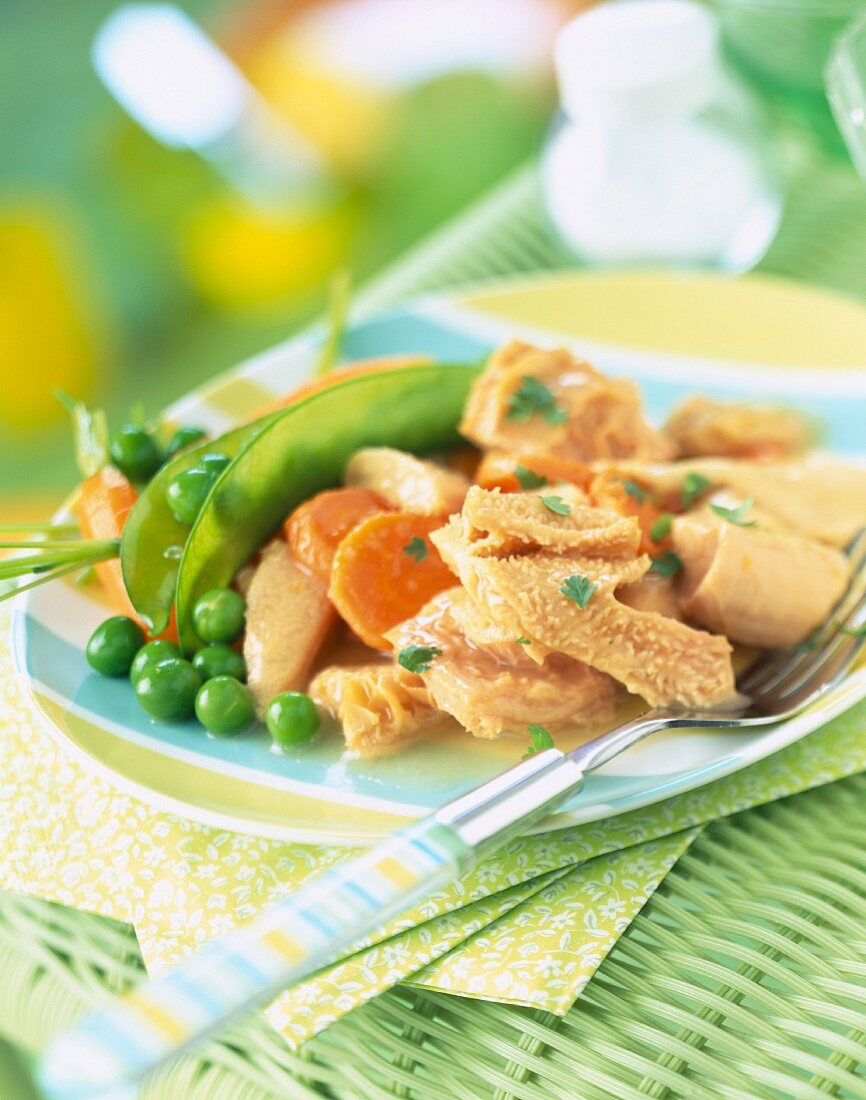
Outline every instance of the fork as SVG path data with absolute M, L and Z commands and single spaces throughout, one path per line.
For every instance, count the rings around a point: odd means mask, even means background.
M 861 532 L 847 549 L 852 566 L 850 585 L 827 620 L 798 648 L 765 655 L 736 681 L 742 702 L 736 713 L 657 708 L 566 753 L 554 748 L 541 751 L 449 803 L 359 857 L 328 872 L 297 893 L 281 900 L 250 924 L 209 945 L 160 976 L 109 1002 L 52 1042 L 39 1065 L 39 1083 L 53 1100 L 88 1100 L 131 1088 L 146 1074 L 300 980 L 359 946 L 362 938 L 467 871 L 477 859 L 524 832 L 577 792 L 587 775 L 655 732 L 678 728 L 750 729 L 778 723 L 795 715 L 839 685 L 866 642 L 866 532 Z

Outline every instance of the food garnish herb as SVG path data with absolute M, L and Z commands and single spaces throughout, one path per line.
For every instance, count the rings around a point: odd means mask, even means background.
M 423 561 L 428 555 L 429 551 L 425 540 L 418 536 L 414 536 L 407 545 L 403 547 L 403 556 L 412 558 L 417 562 Z
M 639 503 L 643 503 L 646 499 L 647 493 L 645 489 L 633 480 L 625 478 L 619 478 L 627 494 Z
M 531 640 L 522 636 L 515 639 L 516 644 L 527 646 L 532 644 Z
M 711 487 L 711 481 L 703 475 L 692 470 L 685 475 L 682 487 L 681 496 L 681 501 L 683 510 L 689 510 L 697 499 Z
M 654 559 L 650 571 L 658 573 L 662 576 L 668 578 L 673 576 L 683 569 L 683 563 L 679 556 L 671 551 L 664 551 L 659 556 Z
M 650 537 L 654 542 L 659 543 L 665 539 L 670 533 L 672 525 L 673 517 L 671 513 L 663 513 L 652 525 L 650 529 Z
M 749 497 L 735 508 L 727 508 L 721 505 L 711 503 L 710 507 L 712 511 L 726 521 L 734 525 L 741 527 L 752 527 L 757 525 L 757 521 L 753 520 L 746 520 L 745 517 L 754 504 L 754 498 Z
M 550 496 L 542 496 L 540 498 L 545 507 L 552 512 L 559 515 L 564 516 L 570 515 L 571 509 L 561 496 L 555 495 Z
M 521 759 L 526 759 L 543 750 L 555 747 L 553 737 L 546 728 L 540 725 L 529 725 L 527 728 L 531 738 L 531 745 Z
M 522 422 L 528 421 L 535 414 L 540 415 L 549 424 L 558 425 L 564 423 L 567 418 L 566 412 L 557 403 L 553 392 L 543 383 L 533 376 L 527 375 L 522 378 L 520 386 L 509 398 L 506 419 Z
M 522 489 L 527 490 L 531 490 L 543 487 L 547 485 L 548 481 L 546 477 L 537 473 L 530 469 L 518 464 L 515 468 L 515 475 Z
M 566 578 L 560 590 L 563 595 L 577 604 L 579 608 L 584 609 L 599 586 L 594 583 L 586 575 L 573 575 Z
M 413 673 L 423 673 L 428 671 L 434 658 L 441 655 L 441 650 L 434 646 L 413 645 L 402 649 L 398 655 L 398 662 L 400 666 Z
M 841 633 L 851 637 L 860 638 L 866 637 L 866 623 L 860 625 L 855 627 L 850 627 L 838 623 L 838 628 Z

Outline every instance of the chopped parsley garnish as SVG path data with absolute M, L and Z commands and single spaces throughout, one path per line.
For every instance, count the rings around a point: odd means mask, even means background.
M 522 645 L 524 646 L 528 646 L 532 644 L 531 640 L 522 636 L 515 639 L 516 644 Z
M 745 517 L 754 504 L 754 498 L 748 498 L 735 508 L 729 508 L 716 504 L 710 504 L 711 510 L 727 522 L 740 527 L 749 527 L 756 526 L 756 520 L 746 520 Z
M 866 623 L 856 627 L 849 627 L 839 623 L 838 628 L 841 633 L 851 637 L 860 638 L 866 637 Z
M 398 655 L 398 662 L 400 666 L 413 673 L 423 673 L 428 671 L 434 658 L 441 655 L 441 650 L 434 646 L 413 645 L 402 649 Z
M 594 583 L 586 575 L 573 575 L 566 578 L 560 590 L 563 595 L 577 604 L 579 608 L 584 609 L 599 586 Z
M 689 510 L 697 499 L 711 487 L 711 481 L 707 478 L 699 473 L 693 471 L 686 473 L 684 478 L 681 493 L 681 501 L 683 510 Z
M 518 464 L 515 468 L 515 475 L 522 489 L 527 490 L 531 490 L 543 487 L 547 485 L 548 481 L 546 477 L 537 473 L 530 469 Z
M 413 558 L 417 562 L 423 561 L 428 555 L 429 551 L 425 540 L 419 536 L 415 536 L 410 541 L 403 549 L 404 556 Z
M 553 392 L 535 377 L 527 375 L 522 378 L 520 386 L 509 398 L 507 405 L 506 419 L 522 422 L 528 421 L 533 415 L 538 415 L 549 424 L 558 425 L 564 423 L 567 418 L 566 412 L 557 403 Z
M 553 737 L 545 727 L 538 725 L 529 725 L 527 728 L 531 738 L 531 745 L 522 758 L 526 759 L 543 750 L 555 747 Z
M 643 503 L 647 497 L 647 492 L 643 487 L 633 480 L 625 478 L 619 478 L 627 494 L 639 503 Z
M 661 542 L 670 534 L 673 518 L 672 514 L 668 513 L 664 513 L 650 526 L 650 536 L 653 541 L 657 543 Z
M 658 573 L 662 576 L 668 578 L 673 576 L 684 568 L 683 563 L 679 556 L 671 551 L 664 551 L 657 557 L 653 561 L 650 571 Z
M 564 516 L 570 515 L 571 509 L 561 496 L 555 495 L 550 496 L 544 496 L 540 497 L 541 501 L 546 508 L 552 512 L 559 515 Z

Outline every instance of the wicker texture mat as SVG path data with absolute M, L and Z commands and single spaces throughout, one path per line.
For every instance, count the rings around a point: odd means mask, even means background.
M 308 1100 L 327 1095 L 339 1100 L 440 1100 L 545 1100 L 549 1098 L 866 1097 L 866 853 L 866 777 L 858 776 L 713 824 L 699 837 L 612 952 L 575 1007 L 563 1018 L 527 1009 L 470 1001 L 413 988 L 398 988 L 352 1014 L 294 1054 L 259 1021 L 173 1066 L 145 1091 L 149 1100 Z M 0 1035 L 30 1051 L 104 994 L 124 987 L 141 973 L 134 935 L 123 926 L 30 899 L 0 894 Z M 565 259 L 547 232 L 532 172 L 524 170 L 370 286 L 357 304 L 364 311 L 387 306 L 397 298 L 461 282 L 564 266 Z M 841 165 L 831 162 L 798 170 L 795 156 L 790 202 L 782 233 L 761 268 L 771 273 L 804 277 L 866 298 L 866 191 Z

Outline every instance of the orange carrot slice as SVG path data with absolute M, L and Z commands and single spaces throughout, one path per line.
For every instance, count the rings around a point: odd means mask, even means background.
M 329 594 L 340 615 L 363 641 L 374 648 L 385 650 L 392 648 L 382 635 L 399 623 L 414 616 L 434 595 L 458 583 L 429 540 L 429 533 L 443 525 L 443 518 L 392 512 L 372 516 L 361 523 L 339 544 L 333 563 Z
M 593 504 L 625 516 L 636 516 L 642 533 L 640 552 L 656 556 L 663 550 L 669 547 L 669 538 L 656 541 L 652 538 L 650 532 L 665 510 L 652 496 L 651 491 L 631 480 L 615 469 L 610 468 L 594 477 L 589 488 L 589 494 Z
M 284 526 L 285 537 L 295 557 L 315 574 L 327 583 L 330 577 L 333 560 L 340 542 L 359 524 L 371 516 L 391 510 L 385 501 L 370 490 L 350 487 L 320 492 L 299 506 L 289 517 Z
M 127 478 L 113 466 L 107 466 L 82 481 L 75 509 L 83 538 L 98 539 L 120 538 L 128 516 L 137 499 L 137 492 Z M 119 557 L 93 565 L 97 576 L 114 610 L 134 620 L 146 630 L 145 625 L 133 607 L 125 588 Z M 169 627 L 160 637 L 172 640 L 178 639 L 173 616 Z
M 586 490 L 593 476 L 589 468 L 583 463 L 563 458 L 538 454 L 513 455 L 493 452 L 484 456 L 476 472 L 475 481 L 485 489 L 500 488 L 502 492 L 514 492 L 531 485 L 522 485 L 518 476 L 518 467 L 545 479 L 547 483 L 554 485 L 558 482 L 564 481 Z

